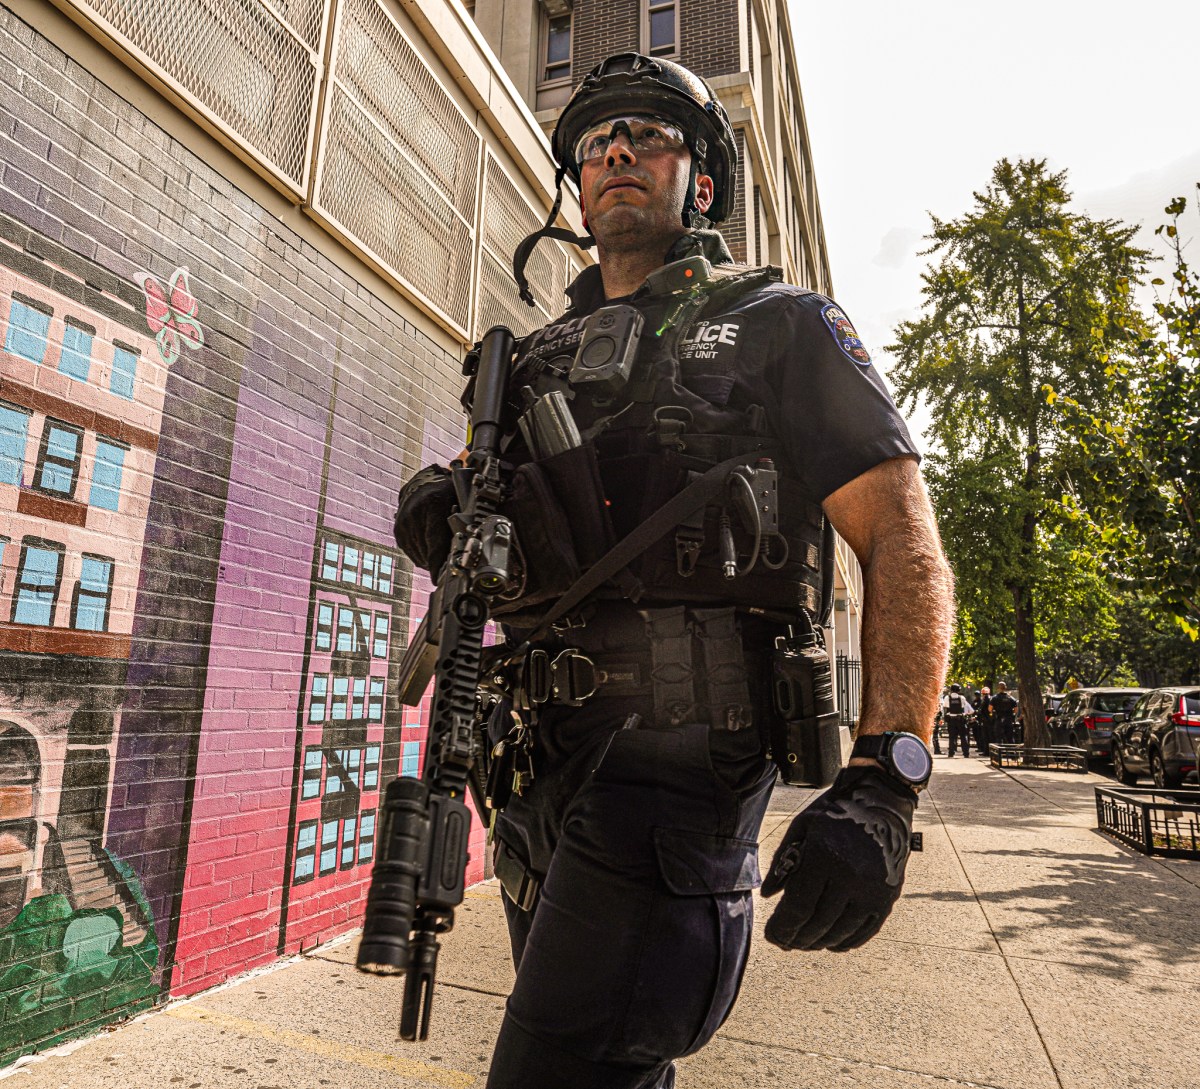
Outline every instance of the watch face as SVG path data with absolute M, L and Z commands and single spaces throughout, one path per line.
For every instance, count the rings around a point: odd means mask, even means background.
M 930 776 L 932 768 L 932 760 L 927 749 L 918 738 L 908 735 L 899 735 L 894 741 L 890 751 L 891 762 L 900 775 L 914 783 L 922 783 Z

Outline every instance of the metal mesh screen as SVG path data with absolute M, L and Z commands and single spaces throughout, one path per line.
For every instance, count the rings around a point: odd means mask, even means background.
M 345 231 L 465 332 L 469 317 L 472 234 L 469 224 L 454 212 L 441 193 L 397 146 L 355 106 L 339 87 L 331 95 L 316 205 Z
M 477 177 L 479 136 L 376 0 L 351 0 L 342 10 L 335 76 L 351 92 L 360 106 L 415 160 L 461 216 L 473 219 Z
M 529 206 L 495 159 L 488 155 L 482 218 L 482 248 L 476 335 L 481 334 L 498 322 L 506 324 L 519 334 L 531 332 L 562 312 L 568 260 L 565 249 L 558 243 L 543 239 L 532 253 L 525 270 L 537 305 L 534 309 L 521 302 L 510 270 L 512 253 L 523 238 L 541 227 L 544 220 Z
M 303 186 L 316 83 L 317 47 L 326 0 L 280 0 L 272 6 L 259 0 L 71 0 L 91 20 L 101 24 L 114 39 L 158 68 L 200 109 L 298 188 Z

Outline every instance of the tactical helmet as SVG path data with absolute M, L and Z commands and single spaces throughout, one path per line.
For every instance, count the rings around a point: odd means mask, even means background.
M 696 172 L 699 167 L 714 180 L 713 203 L 703 216 L 713 223 L 723 222 L 733 212 L 738 159 L 736 140 L 726 112 L 707 82 L 676 62 L 629 52 L 611 56 L 594 68 L 578 86 L 558 120 L 550 142 L 555 160 L 578 184 L 581 168 L 573 153 L 578 138 L 588 127 L 609 117 L 632 112 L 651 114 L 679 124 L 686 134 L 693 157 L 693 169 L 684 218 L 686 226 L 691 226 L 688 213 L 694 212 L 693 198 Z
M 961 685 L 957 683 L 953 683 L 950 687 L 951 692 L 957 693 L 961 692 Z

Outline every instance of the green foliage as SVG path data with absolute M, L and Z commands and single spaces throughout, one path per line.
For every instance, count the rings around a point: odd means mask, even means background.
M 1050 615 L 1063 602 L 1064 558 L 1045 522 L 1050 511 L 1058 528 L 1063 482 L 1079 451 L 1046 404 L 1043 388 L 1050 385 L 1098 413 L 1114 399 L 1110 373 L 1124 369 L 1130 350 L 1144 336 L 1144 322 L 1129 292 L 1142 275 L 1148 253 L 1131 245 L 1137 227 L 1071 212 L 1065 172 L 1051 173 L 1042 160 L 997 163 L 986 191 L 974 193 L 974 208 L 956 220 L 933 219 L 921 316 L 898 326 L 894 351 L 899 364 L 893 375 L 901 405 L 928 404 L 933 420 L 927 435 L 934 449 L 925 466 L 948 554 L 958 580 L 959 625 L 952 652 L 967 674 L 991 677 L 1011 663 L 1018 675 L 1026 721 L 1043 722 L 1036 657 L 1038 630 L 1044 641 L 1067 629 L 1082 632 L 1088 595 L 1100 594 L 1098 575 L 1077 591 L 1071 620 Z
M 1193 640 L 1200 636 L 1200 534 L 1196 523 L 1200 512 L 1200 276 L 1188 266 L 1179 236 L 1179 222 L 1188 205 L 1180 196 L 1164 209 L 1172 221 L 1156 230 L 1171 241 L 1174 263 L 1169 290 L 1154 306 L 1158 324 L 1143 339 L 1131 365 L 1105 372 L 1111 411 L 1101 412 L 1091 403 L 1055 383 L 1047 383 L 1046 397 L 1084 462 L 1082 472 L 1071 473 L 1072 486 L 1063 497 L 1064 507 L 1093 533 L 1094 546 L 1110 554 L 1133 584 L 1158 598 Z M 1168 287 L 1160 277 L 1151 283 Z

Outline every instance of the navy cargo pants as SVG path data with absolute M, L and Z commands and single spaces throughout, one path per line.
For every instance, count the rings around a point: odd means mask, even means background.
M 505 808 L 497 823 L 498 846 L 543 880 L 533 911 L 522 911 L 503 895 L 517 975 L 494 1053 L 487 1089 L 672 1089 L 675 1059 L 696 1051 L 713 1036 L 733 1007 L 747 959 L 752 928 L 752 891 L 759 883 L 756 841 L 775 775 L 753 726 L 734 732 L 712 730 L 706 723 L 656 728 L 649 699 L 595 699 L 580 709 L 552 707 L 540 724 L 534 787 Z

